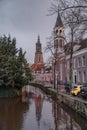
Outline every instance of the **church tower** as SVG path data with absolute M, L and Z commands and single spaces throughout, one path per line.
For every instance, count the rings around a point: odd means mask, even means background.
M 56 57 L 55 72 L 57 82 L 56 80 L 57 84 L 59 82 L 63 82 L 61 83 L 65 82 L 66 75 L 64 74 L 66 73 L 65 70 L 66 70 L 65 67 L 66 63 L 65 65 L 65 60 L 64 45 L 65 36 L 64 33 L 64 26 L 61 18 L 59 12 L 58 13 L 58 17 L 57 15 L 56 23 L 54 27 L 54 46 Z
M 64 28 L 60 15 L 58 11 L 58 14 L 56 22 L 54 29 L 54 47 L 58 53 L 61 53 L 64 47 Z
M 42 63 L 43 65 L 43 57 L 42 50 L 42 46 L 40 42 L 40 37 L 38 35 L 38 39 L 36 45 L 36 49 L 34 62 L 35 64 Z

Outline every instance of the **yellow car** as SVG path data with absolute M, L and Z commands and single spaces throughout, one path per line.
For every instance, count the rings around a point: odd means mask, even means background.
M 76 96 L 77 95 L 80 93 L 82 85 L 77 85 L 77 87 L 76 87 L 71 90 L 71 94 Z

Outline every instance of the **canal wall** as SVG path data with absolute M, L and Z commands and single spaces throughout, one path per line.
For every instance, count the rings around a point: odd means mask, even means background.
M 82 99 L 75 96 L 69 95 L 71 94 L 67 94 L 64 92 L 58 92 L 55 90 L 51 88 L 46 87 L 42 85 L 34 83 L 31 83 L 31 86 L 37 87 L 44 91 L 46 94 L 51 95 L 52 98 L 58 100 L 58 102 L 64 103 L 64 104 L 72 109 L 76 112 L 80 114 L 82 116 L 86 118 L 87 118 L 87 100 L 82 100 Z
M 74 98 L 74 96 L 62 93 L 58 93 L 58 100 L 63 103 L 65 104 L 74 110 L 82 116 L 86 118 L 87 118 L 87 101 L 81 99 L 75 96 Z

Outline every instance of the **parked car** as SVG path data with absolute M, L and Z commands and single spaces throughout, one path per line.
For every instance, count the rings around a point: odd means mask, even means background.
M 72 84 L 72 89 L 77 88 L 78 85 L 76 84 Z
M 71 93 L 71 94 L 76 96 L 77 95 L 81 92 L 81 89 L 82 85 L 78 85 L 76 86 L 74 87 L 76 88 L 72 88 Z
M 81 91 L 79 95 L 81 97 L 85 99 L 87 99 L 87 86 L 85 85 L 83 85 L 81 89 Z

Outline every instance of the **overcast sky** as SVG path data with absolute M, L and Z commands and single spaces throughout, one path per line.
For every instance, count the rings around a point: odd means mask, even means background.
M 56 16 L 47 16 L 48 12 L 49 7 L 50 9 L 51 1 L 53 0 L 0 0 L 0 35 L 7 34 L 5 35 L 11 34 L 12 37 L 16 37 L 17 41 L 17 48 L 18 48 L 22 47 L 23 51 L 25 51 L 27 52 L 26 56 L 29 62 L 32 63 L 34 62 L 35 48 L 35 43 L 36 45 L 38 35 L 40 35 L 40 39 L 43 49 L 46 45 L 46 38 L 50 36 L 56 21 Z M 46 53 L 44 56 L 46 57 Z M 43 52 L 44 54 L 44 49 Z

